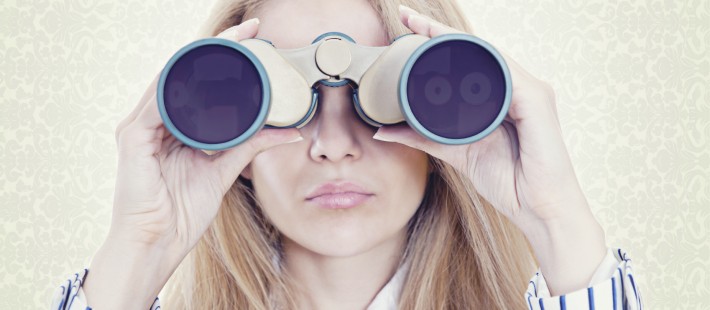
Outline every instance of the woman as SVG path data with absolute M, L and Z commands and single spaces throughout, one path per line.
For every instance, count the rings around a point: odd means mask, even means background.
M 181 308 L 210 309 L 467 309 L 638 308 L 641 304 L 626 256 L 621 250 L 607 248 L 603 230 L 594 218 L 576 178 L 560 132 L 553 91 L 506 56 L 515 86 L 510 110 L 505 123 L 484 139 L 469 145 L 445 145 L 426 140 L 406 125 L 372 127 L 361 121 L 354 110 L 349 87 L 320 87 L 320 104 L 313 119 L 301 129 L 265 129 L 241 145 L 210 156 L 182 144 L 164 128 L 156 106 L 156 78 L 133 112 L 121 122 L 115 132 L 120 156 L 111 230 L 89 267 L 71 277 L 57 292 L 52 309 L 90 306 L 99 309 Z M 362 45 L 383 46 L 402 33 L 412 32 L 432 37 L 446 33 L 472 30 L 452 1 L 402 1 L 407 7 L 384 1 L 229 1 L 218 3 L 204 30 L 205 36 L 216 36 L 237 41 L 257 36 L 272 41 L 278 49 L 307 46 L 319 33 L 341 31 Z M 346 209 L 317 208 L 320 190 L 332 194 L 339 191 L 356 191 L 365 201 Z M 166 284 L 166 299 L 155 298 Z M 332 196 L 348 200 L 349 195 Z

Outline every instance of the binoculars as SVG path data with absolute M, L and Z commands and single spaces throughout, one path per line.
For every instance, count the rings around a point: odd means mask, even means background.
M 437 36 L 433 38 L 411 33 L 396 37 L 389 46 L 362 46 L 344 33 L 328 32 L 317 37 L 310 46 L 294 49 L 278 49 L 270 42 L 261 38 L 246 39 L 239 42 L 218 38 L 207 38 L 192 42 L 175 53 L 161 72 L 157 92 L 159 110 L 165 126 L 175 137 L 190 147 L 211 151 L 222 150 L 241 144 L 263 127 L 284 128 L 305 126 L 312 118 L 318 106 L 318 86 L 336 87 L 348 85 L 353 88 L 352 101 L 356 112 L 363 121 L 377 127 L 405 121 L 420 134 L 433 141 L 446 144 L 467 144 L 482 139 L 500 125 L 508 111 L 512 94 L 512 84 L 508 68 L 502 56 L 488 43 L 472 35 L 456 33 Z

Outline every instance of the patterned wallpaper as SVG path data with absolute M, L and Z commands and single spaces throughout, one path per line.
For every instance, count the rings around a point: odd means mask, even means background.
M 506 0 L 493 2 L 460 0 L 478 35 L 507 52 L 533 74 L 551 83 L 557 91 L 559 115 L 564 135 L 581 183 L 611 245 L 625 248 L 634 259 L 634 267 L 647 307 L 657 309 L 700 309 L 710 305 L 710 52 L 710 0 L 663 1 L 657 0 L 635 1 L 536 1 Z M 133 108 L 146 86 L 174 51 L 190 41 L 206 16 L 212 1 L 80 1 L 58 0 L 29 1 L 3 0 L 0 6 L 0 309 L 48 308 L 50 296 L 65 277 L 88 264 L 91 256 L 100 246 L 109 228 L 116 163 L 114 130 L 119 121 Z

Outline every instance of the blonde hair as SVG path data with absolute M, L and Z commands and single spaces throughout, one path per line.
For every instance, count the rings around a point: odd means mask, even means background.
M 435 170 L 429 177 L 425 196 L 419 208 L 408 224 L 408 238 L 400 264 L 409 264 L 402 288 L 399 304 L 400 309 L 518 309 L 526 307 L 524 295 L 528 280 L 535 268 L 535 262 L 528 243 L 521 232 L 479 195 L 469 180 L 443 161 L 430 156 L 429 162 Z M 262 213 L 249 180 L 240 177 L 225 196 L 218 215 L 196 246 L 186 257 L 168 282 L 161 304 L 168 309 L 296 309 L 292 280 L 281 269 L 280 233 Z M 248 0 L 224 0 L 216 4 L 208 21 L 201 30 L 202 37 L 213 36 L 227 28 L 242 22 L 243 18 L 257 10 L 264 1 Z M 421 0 L 406 0 L 400 2 L 419 12 L 454 28 L 471 33 L 471 28 L 454 0 L 425 1 Z M 399 35 L 409 32 L 399 21 L 398 1 L 370 0 L 371 4 L 381 17 L 389 41 Z

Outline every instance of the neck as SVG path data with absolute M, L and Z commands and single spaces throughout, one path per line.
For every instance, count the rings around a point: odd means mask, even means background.
M 397 235 L 367 251 L 356 255 L 344 257 L 327 256 L 316 253 L 305 248 L 284 236 L 283 243 L 285 266 L 286 270 L 298 285 L 296 295 L 299 309 L 365 309 L 377 294 L 393 276 L 397 269 L 404 247 L 406 236 L 406 229 Z

